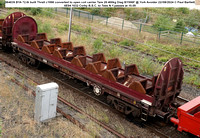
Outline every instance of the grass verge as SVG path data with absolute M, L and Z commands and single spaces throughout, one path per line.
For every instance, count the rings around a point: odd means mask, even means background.
M 85 34 L 78 34 L 72 33 L 71 40 L 75 45 L 83 45 L 86 47 L 86 51 L 90 54 L 101 52 L 105 53 L 107 58 L 111 58 L 118 57 L 123 62 L 127 64 L 131 64 L 133 63 L 138 65 L 139 69 L 142 74 L 153 75 L 159 73 L 163 65 L 160 65 L 159 62 L 165 62 L 174 57 L 178 57 L 179 56 L 172 54 L 174 53 L 185 57 L 194 59 L 199 61 L 200 49 L 199 47 L 195 46 L 182 45 L 170 44 L 169 41 L 158 41 L 157 37 L 151 36 L 147 33 L 141 34 L 129 30 L 125 31 L 121 31 L 121 30 L 103 25 L 95 21 L 91 22 L 87 20 L 81 18 L 73 17 L 74 21 L 72 25 L 72 30 L 83 33 Z M 51 38 L 59 36 L 62 40 L 67 41 L 67 34 L 68 20 L 61 15 L 57 16 L 49 16 L 49 17 L 45 14 L 40 14 L 34 17 L 38 23 L 39 28 L 39 32 L 47 32 L 49 38 Z M 186 59 L 182 57 L 179 57 L 183 62 L 183 63 L 187 65 L 187 70 L 191 70 L 190 74 L 185 75 L 184 82 L 190 84 L 200 87 L 200 77 L 194 77 L 200 74 L 198 70 L 200 67 L 200 63 Z M 129 46 L 139 52 L 126 51 L 122 49 L 116 45 L 112 45 L 106 46 L 102 40 L 109 41 L 113 41 L 121 45 Z M 117 36 L 111 35 L 108 33 L 101 31 L 102 30 L 106 30 L 111 33 L 113 33 L 135 40 L 145 43 L 145 44 L 153 46 L 154 48 L 125 39 Z M 157 62 L 152 61 L 152 57 L 146 56 L 141 53 L 146 53 L 152 55 Z M 87 27 L 91 25 L 97 27 L 101 25 L 101 30 L 98 30 L 91 27 Z M 167 50 L 171 53 L 164 52 L 157 49 Z M 92 37 L 96 37 L 97 39 L 93 41 Z M 193 67 L 199 68 L 196 70 L 191 68 Z M 87 23 L 87 26 L 83 25 Z

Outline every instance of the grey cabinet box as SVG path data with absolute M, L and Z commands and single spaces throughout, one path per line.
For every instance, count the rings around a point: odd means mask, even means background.
M 47 84 L 39 85 L 36 87 L 36 91 L 35 106 L 35 115 L 34 117 L 37 122 L 43 121 L 54 117 L 56 116 L 56 110 L 57 104 L 58 90 L 59 86 L 56 83 L 52 82 Z

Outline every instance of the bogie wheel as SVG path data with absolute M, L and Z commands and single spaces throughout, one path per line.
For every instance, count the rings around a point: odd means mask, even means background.
M 99 96 L 102 95 L 102 90 L 100 86 L 96 85 L 93 86 L 93 91 L 95 95 Z

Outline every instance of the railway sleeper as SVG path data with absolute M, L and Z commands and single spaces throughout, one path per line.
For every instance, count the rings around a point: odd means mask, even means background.
M 134 117 L 139 117 L 141 114 L 140 109 L 138 109 L 138 108 L 127 103 L 122 101 L 122 100 L 119 99 L 110 95 L 108 95 L 107 98 L 107 103 L 109 104 L 116 109 L 121 112 L 125 114 L 126 115 L 130 115 L 130 114 Z

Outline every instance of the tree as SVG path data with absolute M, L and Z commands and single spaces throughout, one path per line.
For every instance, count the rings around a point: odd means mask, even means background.
M 174 31 L 181 32 L 187 32 L 187 30 L 185 28 L 185 22 L 182 20 L 178 20 L 178 21 L 175 26 L 174 29 Z
M 0 8 L 4 8 L 5 6 L 5 0 L 1 1 L 0 2 Z
M 191 10 L 189 15 L 186 17 L 185 22 L 187 26 L 194 27 L 194 28 L 199 27 L 200 17 L 199 19 L 200 15 L 200 12 L 197 10 Z
M 166 30 L 172 30 L 173 26 L 172 22 L 169 17 L 167 17 L 163 15 L 159 16 L 158 17 L 154 24 L 152 25 L 159 30 L 163 31 Z
M 189 14 L 190 11 L 189 8 L 185 8 L 184 7 L 180 8 L 177 8 L 177 11 L 183 14 Z

